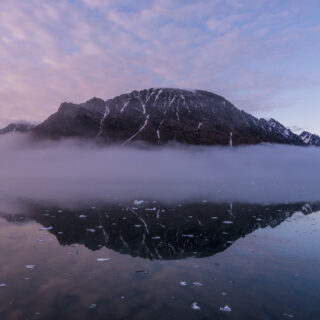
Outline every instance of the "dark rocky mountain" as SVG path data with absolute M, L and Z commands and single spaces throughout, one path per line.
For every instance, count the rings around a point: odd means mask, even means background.
M 274 143 L 300 145 L 307 145 L 302 139 L 274 119 L 269 120 L 259 119 L 237 108 L 221 96 L 203 90 L 188 90 L 168 88 L 152 88 L 147 90 L 135 91 L 104 101 L 102 99 L 94 98 L 82 104 L 62 103 L 59 110 L 31 131 L 35 137 L 55 139 L 63 137 L 71 137 L 92 138 L 104 143 L 115 143 L 126 144 L 141 141 L 157 145 L 161 145 L 172 142 L 199 145 L 234 145 L 266 143 Z
M 320 136 L 305 131 L 300 134 L 300 139 L 307 145 L 309 145 L 320 146 Z
M 72 137 L 93 138 L 97 136 L 97 133 L 100 127 L 100 123 L 106 108 L 105 103 L 102 99 L 94 98 L 82 104 L 62 103 L 57 112 L 53 114 L 46 120 L 42 123 L 34 128 L 32 132 L 37 136 L 49 138 Z
M 29 213 L 13 215 L 0 214 L 4 219 L 17 223 L 21 223 L 34 220 L 41 224 L 47 231 L 55 235 L 61 245 L 81 244 L 92 250 L 97 250 L 106 247 L 123 254 L 150 259 L 182 259 L 190 257 L 206 257 L 224 251 L 240 238 L 244 237 L 259 228 L 276 227 L 296 212 L 300 211 L 306 215 L 319 210 L 320 203 L 312 203 L 280 204 L 275 205 L 211 203 L 193 203 L 174 206 L 165 205 L 153 201 L 132 204 L 103 204 L 90 208 L 85 208 L 75 211 L 62 208 L 29 204 Z
M 0 129 L 0 134 L 4 134 L 16 132 L 20 132 L 23 133 L 31 131 L 35 126 L 35 125 L 25 122 L 16 122 L 10 124 L 4 128 L 2 129 Z

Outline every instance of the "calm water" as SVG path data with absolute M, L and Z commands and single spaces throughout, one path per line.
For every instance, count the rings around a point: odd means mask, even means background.
M 243 204 L 216 204 L 205 202 L 190 204 L 164 205 L 153 201 L 132 203 L 89 205 L 85 208 L 73 210 L 34 203 L 26 203 L 14 214 L 2 214 L 0 220 L 0 319 L 258 319 L 320 319 L 320 203 L 306 204 L 261 205 Z

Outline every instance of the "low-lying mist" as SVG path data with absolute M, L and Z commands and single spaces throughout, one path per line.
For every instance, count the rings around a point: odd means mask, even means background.
M 99 146 L 93 143 L 74 140 L 36 142 L 23 135 L 13 135 L 0 136 L 0 211 L 5 202 L 20 199 L 76 204 L 85 202 L 90 203 L 97 201 L 130 201 L 136 199 L 146 199 L 167 202 L 198 201 L 204 200 L 213 201 L 230 201 L 260 203 L 264 202 L 277 203 L 311 201 L 320 201 L 320 176 L 319 172 L 320 156 L 320 148 L 270 145 L 239 147 L 204 147 L 178 146 L 147 148 L 119 147 Z

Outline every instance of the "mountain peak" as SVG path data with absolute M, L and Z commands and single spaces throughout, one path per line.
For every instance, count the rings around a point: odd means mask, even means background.
M 97 139 L 102 142 L 126 144 L 141 141 L 157 145 L 175 142 L 198 145 L 227 145 L 232 146 L 248 144 L 269 143 L 275 143 L 301 145 L 307 145 L 305 136 L 298 136 L 274 119 L 258 119 L 244 111 L 239 110 L 230 102 L 221 96 L 207 91 L 195 89 L 167 88 L 149 88 L 120 95 L 106 101 L 95 97 L 82 104 L 76 104 L 68 102 L 62 103 L 57 111 L 41 124 L 32 129 L 33 136 L 50 138 L 75 137 Z
M 311 133 L 306 131 L 303 131 L 300 135 L 301 140 L 307 145 L 309 145 L 320 146 L 320 136 Z
M 29 122 L 25 121 L 18 121 L 11 123 L 2 129 L 0 129 L 0 134 L 4 134 L 8 133 L 19 132 L 23 133 L 31 131 L 35 126 L 35 125 Z

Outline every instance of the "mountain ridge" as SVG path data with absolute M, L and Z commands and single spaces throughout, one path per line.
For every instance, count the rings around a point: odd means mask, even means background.
M 122 94 L 106 101 L 95 97 L 84 103 L 78 104 L 67 102 L 62 103 L 57 111 L 40 124 L 27 130 L 35 137 L 40 138 L 59 139 L 65 137 L 75 137 L 92 139 L 109 144 L 129 144 L 141 141 L 156 145 L 162 145 L 172 142 L 197 145 L 243 145 L 265 143 L 272 143 L 302 145 L 320 145 L 320 138 L 313 137 L 308 139 L 304 136 L 297 135 L 274 119 L 266 120 L 257 118 L 244 111 L 237 108 L 222 96 L 203 90 L 197 90 L 170 88 L 151 88 Z

